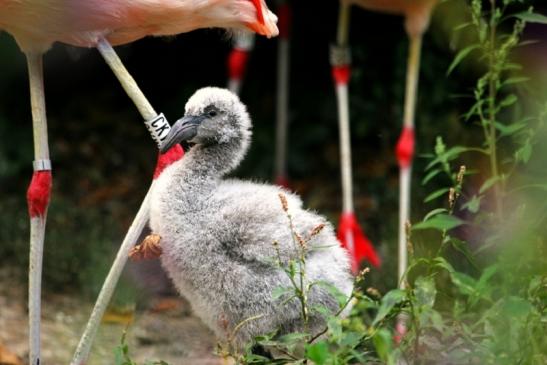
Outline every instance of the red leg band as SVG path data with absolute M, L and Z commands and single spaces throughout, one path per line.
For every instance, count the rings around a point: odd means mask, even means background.
M 249 56 L 249 51 L 245 50 L 234 48 L 230 53 L 228 60 L 228 70 L 230 79 L 241 80 L 244 75 Z
M 415 145 L 415 139 L 414 130 L 409 127 L 404 127 L 396 147 L 396 154 L 397 158 L 400 168 L 405 168 L 409 167 L 412 163 L 414 155 Z
M 52 176 L 51 171 L 35 171 L 33 174 L 32 179 L 27 191 L 27 201 L 29 214 L 31 218 L 44 216 L 48 207 L 50 198 L 52 183 Z
M 332 67 L 332 74 L 334 81 L 337 85 L 347 85 L 349 82 L 351 74 L 351 69 L 350 65 L 337 65 Z

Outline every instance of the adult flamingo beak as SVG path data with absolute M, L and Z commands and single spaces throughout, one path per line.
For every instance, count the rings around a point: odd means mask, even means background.
M 250 22 L 246 24 L 251 30 L 257 33 L 265 36 L 269 38 L 277 36 L 279 33 L 277 26 L 277 16 L 272 12 L 269 9 L 263 0 L 248 0 L 252 3 L 256 10 L 256 22 Z

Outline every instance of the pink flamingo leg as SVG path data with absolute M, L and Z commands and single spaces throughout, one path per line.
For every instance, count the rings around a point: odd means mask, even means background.
M 184 153 L 178 144 L 166 153 L 159 155 L 153 181 L 126 235 L 102 287 L 83 334 L 76 349 L 71 365 L 82 365 L 86 363 L 101 320 L 113 294 L 127 260 L 129 252 L 137 241 L 149 218 L 151 193 L 154 188 L 155 179 L 159 176 L 166 167 L 182 158 Z M 97 47 L 109 65 L 127 93 L 134 103 L 145 120 L 146 125 L 160 148 L 163 138 L 168 134 L 170 127 L 162 114 L 158 115 L 139 88 L 135 81 L 127 71 L 114 50 L 106 40 L 101 39 Z
M 230 53 L 227 64 L 229 77 L 228 88 L 231 91 L 236 94 L 240 94 L 243 79 L 246 71 L 250 53 L 254 47 L 254 34 L 247 32 L 240 32 L 235 36 L 233 48 Z
M 34 152 L 35 156 L 33 177 L 27 192 L 27 198 L 30 221 L 30 246 L 29 269 L 29 298 L 28 302 L 29 310 L 29 365 L 40 365 L 40 336 L 41 314 L 41 287 L 43 252 L 47 214 L 52 184 L 51 165 L 49 158 L 49 153 L 43 77 L 42 55 L 37 53 L 28 53 L 27 57 L 30 89 L 34 137 Z
M 278 8 L 279 24 L 278 56 L 277 65 L 277 76 L 276 117 L 276 138 L 275 169 L 274 176 L 276 184 L 288 188 L 289 184 L 287 170 L 287 145 L 289 117 L 289 98 L 290 64 L 290 40 L 291 16 L 291 9 L 288 3 L 283 1 Z
M 410 40 L 407 71 L 403 128 L 402 132 L 396 147 L 396 154 L 400 169 L 400 181 L 399 185 L 400 193 L 399 213 L 398 262 L 398 270 L 399 286 L 404 289 L 406 285 L 404 279 L 408 265 L 407 252 L 406 231 L 405 226 L 410 220 L 411 183 L 412 161 L 414 156 L 415 142 L 414 129 L 415 119 L 416 99 L 418 91 L 418 84 L 422 36 L 423 32 L 415 33 L 408 32 Z M 397 321 L 395 341 L 399 342 L 406 333 L 407 325 L 407 320 L 406 316 L 400 316 Z
M 376 267 L 380 266 L 381 262 L 370 241 L 364 233 L 358 222 L 354 212 L 351 158 L 351 146 L 349 120 L 349 109 L 348 86 L 351 74 L 350 59 L 350 52 L 347 46 L 349 17 L 349 8 L 347 4 L 341 3 L 340 16 L 338 27 L 338 45 L 331 48 L 331 56 L 332 74 L 336 88 L 340 137 L 341 172 L 343 202 L 343 209 L 338 228 L 338 238 L 343 246 L 349 251 L 352 261 L 352 271 L 357 274 L 361 260 L 367 260 Z
M 134 246 L 147 223 L 149 218 L 150 203 L 151 195 L 155 185 L 155 181 L 160 175 L 166 167 L 179 160 L 183 157 L 184 151 L 180 145 L 176 145 L 166 153 L 159 155 L 158 160 L 154 174 L 154 179 L 133 222 L 130 227 L 117 254 L 113 264 L 102 287 L 83 334 L 74 355 L 71 365 L 84 365 L 87 361 L 91 348 L 102 318 L 112 297 L 124 267 L 128 259 L 129 252 Z

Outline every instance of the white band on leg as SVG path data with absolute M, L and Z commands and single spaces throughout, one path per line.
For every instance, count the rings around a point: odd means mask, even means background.
M 145 122 L 145 124 L 150 133 L 152 138 L 156 143 L 159 149 L 161 147 L 162 143 L 169 133 L 171 129 L 171 127 L 163 113 L 161 113 L 151 120 Z
M 42 159 L 38 160 L 34 160 L 33 163 L 33 170 L 36 171 L 51 171 L 52 167 L 51 166 L 51 161 L 48 159 Z

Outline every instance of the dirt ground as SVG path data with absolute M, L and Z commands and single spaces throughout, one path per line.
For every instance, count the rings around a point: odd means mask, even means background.
M 187 302 L 180 298 L 156 298 L 146 309 L 123 314 L 111 313 L 105 316 L 93 348 L 91 357 L 87 365 L 112 365 L 114 361 L 114 349 L 120 342 L 123 332 L 127 327 L 127 340 L 131 358 L 140 365 L 146 360 L 164 360 L 170 365 L 204 365 L 223 364 L 222 360 L 214 356 L 215 339 L 212 333 L 192 314 Z M 42 310 L 42 365 L 60 365 L 69 363 L 92 307 L 91 303 L 84 302 L 72 296 L 47 294 L 43 295 Z M 22 364 L 27 364 L 28 348 L 28 337 L 26 291 L 25 285 L 14 285 L 10 280 L 10 276 L 5 269 L 0 271 L 0 348 L 19 357 Z

